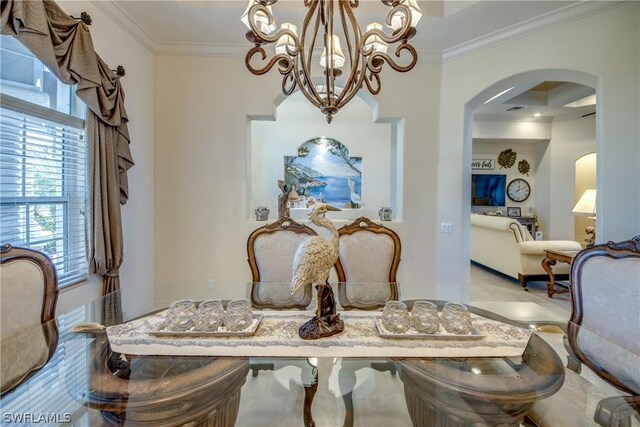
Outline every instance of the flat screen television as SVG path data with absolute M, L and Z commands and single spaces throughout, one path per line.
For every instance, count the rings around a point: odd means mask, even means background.
M 492 174 L 472 174 L 472 206 L 505 206 L 506 175 Z

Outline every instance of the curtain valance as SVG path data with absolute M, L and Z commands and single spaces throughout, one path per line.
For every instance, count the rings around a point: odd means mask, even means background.
M 0 12 L 1 34 L 14 36 L 56 75 L 64 83 L 76 86 L 76 94 L 87 106 L 86 129 L 89 157 L 88 177 L 90 196 L 87 202 L 88 258 L 91 272 L 103 275 L 102 296 L 120 289 L 119 269 L 123 261 L 123 243 L 120 205 L 124 205 L 129 198 L 127 172 L 134 165 L 129 146 L 128 119 L 124 104 L 124 94 L 120 79 L 95 52 L 91 36 L 85 23 L 70 17 L 52 0 L 2 0 Z M 119 323 L 119 301 L 111 301 L 103 306 L 103 323 L 108 324 Z
M 124 105 L 124 95 L 120 80 L 95 52 L 91 36 L 87 27 L 83 22 L 69 17 L 54 1 L 27 1 L 3 0 L 0 13 L 1 34 L 14 36 L 54 73 L 65 84 L 76 85 L 76 94 L 101 121 L 115 128 L 118 134 L 117 145 L 118 167 L 119 171 L 120 203 L 125 204 L 128 198 L 128 188 L 127 171 L 134 165 L 129 146 L 130 141 L 127 125 L 128 119 Z

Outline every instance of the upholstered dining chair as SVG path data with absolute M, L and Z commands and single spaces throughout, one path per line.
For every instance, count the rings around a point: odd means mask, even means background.
M 570 290 L 572 301 L 572 312 L 565 339 L 569 360 L 565 383 L 558 393 L 535 404 L 528 417 L 537 425 L 550 427 L 598 425 L 614 427 L 630 426 L 634 415 L 640 422 L 640 235 L 628 241 L 593 246 L 577 254 L 572 263 L 570 277 Z M 609 396 L 580 375 L 583 364 L 605 382 L 620 390 L 619 395 Z
M 253 231 L 248 238 L 247 243 L 248 262 L 252 273 L 251 301 L 253 307 L 260 309 L 273 309 L 277 310 L 296 309 L 304 310 L 311 304 L 313 292 L 311 283 L 291 296 L 290 287 L 292 276 L 293 262 L 296 250 L 302 241 L 308 237 L 318 235 L 315 231 L 309 227 L 299 223 L 288 217 L 283 217 L 273 223 L 268 224 Z M 307 362 L 293 359 L 284 363 L 278 360 L 268 361 L 263 359 L 259 362 L 251 361 L 250 365 L 253 377 L 257 376 L 260 370 L 274 371 L 289 366 L 300 368 L 301 376 L 300 384 L 305 388 L 304 404 L 303 409 L 305 426 L 314 425 L 311 415 L 311 406 L 317 386 L 317 370 Z M 293 379 L 293 383 L 299 382 Z
M 58 340 L 58 332 L 54 319 L 58 292 L 56 271 L 50 259 L 43 253 L 34 250 L 15 247 L 5 243 L 0 249 L 0 349 L 2 356 L 0 360 L 1 370 L 1 395 L 8 393 L 27 380 L 48 362 L 55 350 Z
M 293 295 L 290 294 L 290 285 L 292 278 L 292 270 L 294 255 L 299 245 L 306 237 L 318 235 L 314 230 L 287 217 L 283 217 L 274 223 L 268 224 L 253 231 L 248 238 L 247 245 L 248 261 L 252 275 L 251 302 L 254 307 L 262 309 L 266 308 L 275 309 L 306 309 L 310 304 L 312 297 L 312 289 L 310 284 Z
M 351 223 L 339 228 L 339 257 L 336 267 L 338 279 L 338 301 L 344 310 L 374 310 L 382 308 L 387 301 L 399 299 L 396 277 L 401 255 L 401 244 L 399 236 L 392 230 L 365 217 L 360 217 Z M 357 384 L 355 372 L 363 368 L 370 368 L 380 372 L 388 371 L 395 375 L 396 369 L 394 364 L 385 362 L 366 363 L 356 360 L 343 360 L 339 376 L 339 385 L 342 393 L 346 411 L 344 427 L 352 426 L 354 413 L 353 402 L 353 391 Z
M 401 243 L 397 234 L 393 230 L 375 223 L 366 217 L 360 217 L 351 223 L 344 226 L 338 230 L 340 242 L 339 251 L 339 259 L 336 265 L 338 280 L 338 299 L 341 306 L 345 309 L 359 309 L 370 310 L 382 308 L 388 300 L 398 300 L 398 290 L 396 280 L 396 274 L 400 262 L 401 250 Z

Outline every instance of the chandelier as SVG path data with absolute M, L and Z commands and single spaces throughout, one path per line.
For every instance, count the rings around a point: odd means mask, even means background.
M 282 77 L 282 92 L 288 96 L 298 88 L 309 101 L 326 115 L 327 122 L 331 123 L 334 114 L 350 101 L 364 85 L 372 95 L 377 95 L 381 89 L 380 72 L 385 62 L 397 72 L 409 72 L 417 63 L 417 51 L 408 41 L 416 34 L 415 28 L 422 15 L 416 0 L 380 0 L 390 9 L 386 18 L 386 25 L 391 28 L 391 35 L 384 32 L 382 24 L 374 22 L 367 25 L 363 34 L 353 12 L 358 6 L 360 0 L 303 0 L 307 10 L 299 35 L 295 24 L 283 23 L 278 30 L 272 14 L 272 6 L 278 0 L 249 0 L 249 5 L 240 19 L 249 29 L 245 37 L 255 46 L 246 53 L 245 63 L 251 74 L 261 75 L 270 71 L 276 64 Z M 314 62 L 321 50 L 319 64 L 324 74 L 321 84 L 315 84 L 312 77 Z M 399 61 L 403 51 L 405 58 L 399 64 L 387 51 L 395 46 L 394 55 Z M 270 59 L 264 46 L 272 44 L 275 48 Z M 342 74 L 344 68 L 346 80 L 337 85 L 336 81 Z M 340 36 L 345 37 L 346 55 L 342 49 Z M 251 61 L 259 62 L 255 67 Z

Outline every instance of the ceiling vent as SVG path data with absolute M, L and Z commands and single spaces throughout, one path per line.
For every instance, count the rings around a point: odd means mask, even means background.
M 524 109 L 527 107 L 525 106 L 514 106 L 510 108 L 506 111 L 515 111 L 519 110 Z

